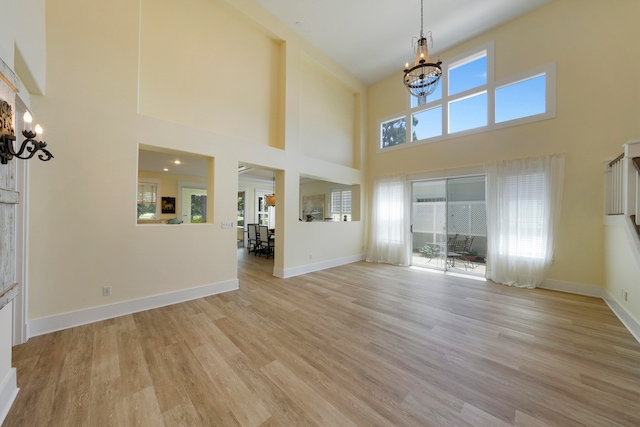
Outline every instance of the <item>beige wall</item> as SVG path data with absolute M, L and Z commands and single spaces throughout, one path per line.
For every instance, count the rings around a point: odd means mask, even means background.
M 401 72 L 369 87 L 368 155 L 370 176 L 434 171 L 480 165 L 498 160 L 566 152 L 566 162 L 563 206 L 554 261 L 548 279 L 602 287 L 604 279 L 603 182 L 601 167 L 603 159 L 615 157 L 622 152 L 621 144 L 639 135 L 638 118 L 640 114 L 640 56 L 634 46 L 640 35 L 637 19 L 640 14 L 640 2 L 624 0 L 605 2 L 597 0 L 556 0 L 550 4 L 441 54 L 441 59 L 453 57 L 489 41 L 495 41 L 495 76 L 497 80 L 556 61 L 557 67 L 557 113 L 554 119 L 377 154 L 378 120 L 405 110 L 406 92 L 401 83 Z
M 339 239 L 340 233 L 298 235 L 298 183 L 300 172 L 332 181 L 362 183 L 363 171 L 345 165 L 362 164 L 362 134 L 352 138 L 352 147 L 336 157 L 317 159 L 311 153 L 301 154 L 301 135 L 307 132 L 299 117 L 301 55 L 309 56 L 332 76 L 339 94 L 347 86 L 361 103 L 366 101 L 364 86 L 252 1 L 189 0 L 178 3 L 158 0 L 94 2 L 66 0 L 47 3 L 46 95 L 33 100 L 35 112 L 43 119 L 54 161 L 45 164 L 32 162 L 30 181 L 30 257 L 39 261 L 30 265 L 29 319 L 44 319 L 60 314 L 236 280 L 236 229 L 222 229 L 221 221 L 236 221 L 238 161 L 276 170 L 278 242 L 274 266 L 281 271 L 362 253 L 363 223 L 350 223 L 347 237 L 356 240 L 335 253 L 326 239 Z M 132 218 L 136 187 L 138 144 L 214 157 L 208 180 L 212 201 L 211 224 L 186 224 L 179 227 L 136 225 Z M 363 116 L 358 114 L 346 125 L 345 133 L 361 132 Z M 257 61 L 262 67 L 260 75 L 248 79 L 246 67 Z M 102 286 L 112 286 L 112 297 L 102 297 Z M 315 250 L 313 261 L 296 254 Z
M 154 117 L 264 145 L 281 146 L 282 135 L 276 132 L 281 128 L 277 118 L 280 102 L 284 88 L 280 83 L 279 76 L 283 71 L 281 40 L 270 37 L 262 28 L 251 24 L 236 11 L 226 7 L 220 1 L 192 0 L 185 3 L 168 0 L 143 0 L 141 10 L 139 112 Z
M 356 97 L 353 89 L 347 87 L 317 63 L 304 54 L 301 63 L 300 100 L 301 148 L 304 155 L 351 167 L 355 165 L 353 149 L 356 121 Z

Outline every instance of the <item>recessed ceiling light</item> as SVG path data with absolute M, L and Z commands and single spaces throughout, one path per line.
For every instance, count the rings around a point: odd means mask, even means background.
M 175 159 L 174 164 L 178 165 L 181 164 L 181 161 L 179 160 L 176 160 Z
M 169 171 L 169 169 L 168 168 L 164 168 L 163 171 Z

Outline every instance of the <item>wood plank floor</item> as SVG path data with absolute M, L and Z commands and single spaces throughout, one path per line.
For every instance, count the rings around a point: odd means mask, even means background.
M 13 350 L 20 392 L 3 425 L 8 426 L 522 426 L 640 426 L 640 346 L 600 299 L 540 290 L 524 290 L 406 268 L 358 263 L 284 280 L 270 276 L 273 260 L 248 256 L 240 249 L 240 290 L 37 337 Z

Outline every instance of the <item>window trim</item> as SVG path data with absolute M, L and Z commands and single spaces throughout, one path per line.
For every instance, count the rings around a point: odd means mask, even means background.
M 380 153 L 422 145 L 520 125 L 555 118 L 556 114 L 556 63 L 553 62 L 495 81 L 495 63 L 494 41 L 486 43 L 443 62 L 443 71 L 440 84 L 442 88 L 442 96 L 438 99 L 419 106 L 411 107 L 412 96 L 407 92 L 404 114 L 396 113 L 382 118 L 377 121 L 377 146 L 376 153 Z M 519 118 L 498 123 L 495 123 L 495 99 L 496 89 L 543 75 L 544 73 L 546 81 L 545 104 L 545 113 Z M 449 132 L 449 109 L 451 103 L 485 92 L 487 93 L 487 125 L 452 133 Z M 448 91 L 448 76 L 450 68 L 455 68 L 480 58 L 486 54 L 487 60 L 487 83 L 449 96 Z M 413 132 L 412 119 L 414 114 L 437 107 L 442 105 L 442 133 L 438 136 L 412 141 Z M 382 124 L 394 120 L 401 119 L 405 118 L 407 136 L 404 143 L 386 147 L 382 147 Z
M 544 75 L 546 80 L 545 103 L 545 112 L 538 114 L 519 118 L 493 124 L 492 129 L 498 129 L 525 124 L 548 119 L 555 118 L 556 114 L 556 63 L 553 62 L 509 77 L 496 82 L 493 92 L 494 107 L 493 105 L 494 123 L 495 121 L 495 91 L 503 87 L 521 82 Z

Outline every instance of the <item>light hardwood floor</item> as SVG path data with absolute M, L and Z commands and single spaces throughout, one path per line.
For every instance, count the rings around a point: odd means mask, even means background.
M 600 299 L 540 290 L 526 290 L 385 265 L 358 263 L 284 280 L 271 277 L 273 261 L 248 255 L 240 249 L 240 290 L 37 337 L 14 349 L 13 357 L 21 390 L 3 426 L 489 426 L 640 426 L 640 346 Z

